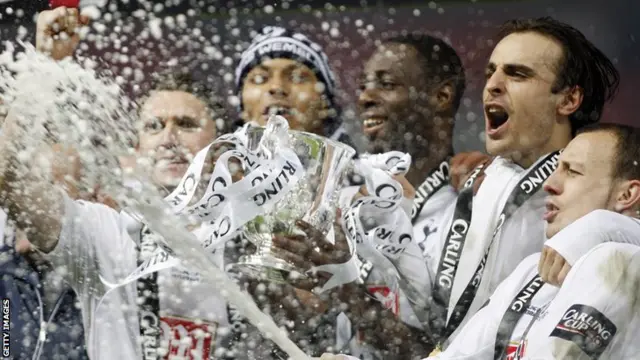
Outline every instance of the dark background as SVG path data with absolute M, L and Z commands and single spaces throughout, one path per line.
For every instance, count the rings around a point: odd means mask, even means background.
M 640 0 L 581 1 L 543 0 L 515 1 L 454 1 L 384 1 L 334 0 L 330 2 L 317 0 L 280 2 L 266 1 L 206 1 L 174 0 L 150 2 L 113 0 L 106 1 L 95 0 L 87 2 L 106 4 L 102 7 L 103 15 L 109 14 L 97 41 L 87 41 L 82 53 L 97 56 L 105 60 L 103 65 L 122 78 L 123 85 L 134 95 L 136 89 L 144 89 L 149 74 L 170 65 L 180 64 L 209 79 L 223 96 L 227 96 L 231 88 L 233 69 L 242 48 L 249 39 L 250 33 L 265 25 L 279 25 L 298 29 L 324 45 L 340 82 L 341 98 L 345 108 L 345 116 L 352 132 L 358 133 L 360 125 L 353 118 L 354 83 L 361 64 L 373 48 L 375 40 L 385 33 L 420 30 L 446 38 L 458 51 L 467 69 L 467 92 L 458 114 L 455 146 L 459 150 L 482 149 L 483 125 L 480 96 L 483 83 L 483 69 L 492 47 L 496 27 L 505 20 L 516 17 L 552 16 L 578 28 L 613 60 L 620 72 L 622 80 L 618 96 L 607 109 L 605 120 L 640 125 L 635 108 L 635 85 L 640 82 L 640 47 L 637 42 L 640 35 Z M 27 34 L 22 38 L 28 42 L 35 28 L 34 17 L 37 12 L 48 7 L 48 1 L 17 0 L 5 2 L 0 1 L 0 29 L 3 41 L 15 39 L 17 34 Z M 163 25 L 161 39 L 142 35 L 150 16 L 161 17 L 170 16 L 177 25 Z M 130 16 L 138 9 L 144 8 L 153 9 L 142 19 Z M 94 35 L 100 33 L 95 27 Z

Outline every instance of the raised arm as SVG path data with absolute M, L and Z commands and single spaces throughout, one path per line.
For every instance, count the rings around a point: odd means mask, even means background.
M 0 138 L 0 206 L 8 210 L 9 217 L 17 222 L 18 227 L 24 229 L 32 244 L 44 252 L 49 252 L 56 246 L 60 232 L 64 206 L 62 190 L 55 187 L 56 174 L 52 170 L 52 165 L 60 170 L 61 166 L 55 165 L 56 160 L 65 166 L 72 164 L 78 159 L 65 160 L 65 156 L 58 156 L 64 153 L 45 146 L 35 153 L 37 157 L 25 156 L 25 154 L 33 154 L 33 149 L 26 147 L 32 137 L 33 125 L 36 119 L 31 115 L 27 105 L 19 106 L 22 99 L 18 98 L 13 103 L 5 104 L 10 110 L 2 127 Z M 88 23 L 88 17 L 80 16 L 77 10 L 61 7 L 54 10 L 41 12 L 38 17 L 36 33 L 36 48 L 40 51 L 48 54 L 56 61 L 72 55 L 79 42 L 78 28 Z M 75 189 L 68 189 L 73 198 Z
M 32 244 L 44 252 L 48 252 L 54 248 L 60 233 L 62 216 L 64 207 L 61 191 L 53 185 L 51 167 L 46 160 L 50 157 L 51 151 L 39 151 L 40 158 L 35 159 L 24 156 L 21 152 L 25 151 L 25 142 L 28 138 L 29 119 L 27 115 L 23 116 L 19 115 L 20 109 L 13 108 L 9 112 L 4 124 L 0 138 L 0 206 L 8 210 L 8 216 L 17 222 L 17 226 L 25 231 Z

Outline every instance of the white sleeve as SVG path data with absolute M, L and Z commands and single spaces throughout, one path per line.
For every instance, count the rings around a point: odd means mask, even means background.
M 485 306 L 478 311 L 463 327 L 444 351 L 435 356 L 427 359 L 448 360 L 493 360 L 497 333 L 504 314 L 514 297 L 528 280 L 539 258 L 539 254 L 534 254 L 523 260 L 509 277 L 504 280 L 496 289 Z
M 544 317 L 533 325 L 527 336 L 526 359 L 635 359 L 640 352 L 640 314 L 638 310 L 640 295 L 640 247 L 628 244 L 608 243 L 598 246 L 581 258 L 571 270 L 561 288 L 549 307 Z
M 545 245 L 550 247 L 563 256 L 568 263 L 573 266 L 579 258 L 583 256 L 597 245 L 608 242 L 626 243 L 640 245 L 640 239 L 637 235 L 640 230 L 640 223 L 636 220 L 627 216 L 605 210 L 595 210 L 570 224 L 546 242 Z
M 125 272 L 135 265 L 135 257 L 131 257 L 132 251 L 135 251 L 135 245 L 128 235 L 119 213 L 105 205 L 82 201 L 74 201 L 65 194 L 64 199 L 65 204 L 60 236 L 56 247 L 49 253 L 45 255 L 64 276 L 77 293 L 86 296 L 92 294 L 99 295 L 105 292 L 103 284 L 100 280 L 100 276 L 115 283 L 121 272 Z

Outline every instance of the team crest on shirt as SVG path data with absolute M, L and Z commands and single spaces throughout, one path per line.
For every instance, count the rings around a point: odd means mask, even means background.
M 522 341 L 511 341 L 507 347 L 506 352 L 506 360 L 518 360 L 522 358 L 526 353 L 526 349 L 527 341 L 526 340 Z
M 550 336 L 560 338 L 571 342 L 578 346 L 583 352 L 593 358 L 598 358 L 604 351 L 615 335 L 617 330 L 616 325 L 597 309 L 587 305 L 576 305 L 571 306 L 564 314 L 561 320 L 550 334 Z
M 376 299 L 382 303 L 385 308 L 390 310 L 395 314 L 393 315 L 398 315 L 399 311 L 399 295 L 398 291 L 392 292 L 390 288 L 386 286 L 367 286 L 369 293 L 375 296 Z
M 166 355 L 162 359 L 174 359 L 205 360 L 213 356 L 215 347 L 217 324 L 206 323 L 199 320 L 195 321 L 183 318 L 166 316 L 161 318 L 161 328 L 162 332 L 163 346 L 168 346 Z
M 437 234 L 438 228 L 436 221 L 432 218 L 426 221 L 423 227 L 423 231 L 424 237 L 423 237 L 419 240 L 418 244 L 421 249 L 423 253 L 423 255 L 428 255 L 427 252 L 428 251 L 426 245 L 427 241 L 429 237 L 435 234 Z

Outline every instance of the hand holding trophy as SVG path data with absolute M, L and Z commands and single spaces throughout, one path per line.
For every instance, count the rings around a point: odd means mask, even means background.
M 328 241 L 323 233 L 308 223 L 300 219 L 296 223 L 297 227 L 302 230 L 303 234 L 284 235 L 280 234 L 273 237 L 274 252 L 281 258 L 296 266 L 296 268 L 305 271 L 306 276 L 299 278 L 289 278 L 291 284 L 300 289 L 311 291 L 319 287 L 324 287 L 332 275 L 324 271 L 308 271 L 314 268 L 335 264 L 343 264 L 348 262 L 352 258 L 352 253 L 346 237 L 340 226 L 337 222 L 334 224 L 335 240 L 333 244 Z M 338 210 L 336 220 L 340 219 L 340 210 Z
M 263 156 L 269 158 L 278 152 L 280 147 L 291 147 L 300 160 L 305 170 L 304 176 L 289 191 L 286 195 L 263 215 L 257 217 L 246 225 L 243 231 L 243 236 L 258 248 L 255 254 L 241 257 L 234 268 L 252 277 L 280 283 L 290 283 L 297 287 L 309 289 L 318 283 L 307 275 L 318 265 L 326 265 L 335 264 L 336 259 L 327 259 L 326 254 L 339 255 L 337 261 L 346 262 L 351 259 L 355 249 L 350 249 L 346 240 L 339 227 L 334 225 L 338 204 L 338 194 L 355 150 L 346 145 L 314 134 L 296 131 L 288 131 L 286 137 L 277 138 L 268 133 L 268 129 L 255 127 L 247 130 L 249 149 L 256 150 Z M 281 172 L 274 182 L 268 185 L 263 193 L 255 194 L 253 200 L 259 202 L 268 200 L 271 196 L 282 190 L 281 181 L 287 180 L 286 163 L 281 169 L 277 168 L 273 170 Z M 280 122 L 274 126 L 287 126 L 285 118 L 278 117 Z M 327 273 L 323 273 L 324 280 L 331 276 Z

